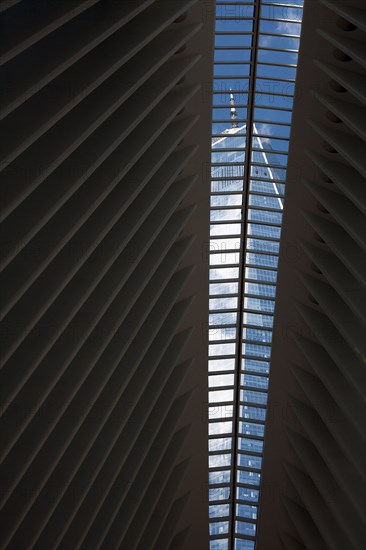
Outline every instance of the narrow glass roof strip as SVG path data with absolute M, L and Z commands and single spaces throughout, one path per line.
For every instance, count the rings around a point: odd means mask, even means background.
M 225 515 L 217 515 L 211 523 L 211 549 L 254 548 L 256 517 L 247 519 L 247 512 L 240 501 L 252 504 L 259 500 L 260 468 L 249 468 L 247 462 L 243 467 L 241 456 L 261 456 L 264 431 L 259 434 L 250 425 L 264 426 L 266 407 L 278 254 L 290 125 L 301 17 L 302 0 L 297 3 L 254 0 L 250 2 L 217 2 L 216 51 L 232 50 L 215 63 L 216 70 L 223 74 L 214 78 L 213 99 L 221 95 L 221 100 L 213 102 L 213 114 L 228 114 L 227 118 L 213 120 L 211 182 L 213 202 L 211 209 L 211 234 L 209 258 L 217 263 L 210 265 L 210 294 L 215 300 L 210 303 L 226 309 L 211 309 L 209 343 L 214 355 L 210 356 L 211 395 L 218 401 L 211 404 L 222 410 L 211 413 L 210 424 L 229 420 L 231 431 L 224 440 L 220 431 L 210 438 L 227 449 L 224 454 L 211 445 L 210 456 L 228 457 L 214 460 L 229 460 L 225 478 L 218 478 L 219 501 L 226 499 Z M 239 71 L 233 67 L 246 67 L 247 75 L 224 74 Z M 212 369 L 215 361 L 233 361 L 224 366 Z M 224 291 L 216 284 L 236 286 Z M 233 401 L 219 401 L 230 395 Z M 237 307 L 233 308 L 232 300 L 238 300 Z

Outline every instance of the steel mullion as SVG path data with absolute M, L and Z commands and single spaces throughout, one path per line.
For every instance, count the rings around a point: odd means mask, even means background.
M 219 6 L 252 6 L 255 4 L 252 2 L 234 2 L 236 1 L 228 2 L 223 2 L 218 1 L 216 5 Z
M 240 209 L 240 205 L 227 205 L 229 206 L 224 205 L 218 206 L 211 206 L 209 211 L 213 212 L 229 210 L 238 210 Z M 284 211 L 281 209 L 276 209 L 268 207 L 263 207 L 255 205 L 248 205 L 251 210 L 255 210 L 260 211 L 278 213 Z M 228 221 L 226 220 L 215 220 L 215 223 L 221 221 Z M 276 198 L 276 194 L 272 196 L 267 198 Z
M 253 34 L 253 32 L 249 31 L 233 31 L 226 30 L 222 31 L 217 31 L 216 30 L 215 35 L 220 36 L 224 35 L 237 36 L 237 35 L 244 36 L 252 36 Z M 245 19 L 236 18 L 237 19 L 246 21 L 248 19 L 244 18 Z M 216 19 L 220 20 L 219 18 Z M 226 18 L 223 19 L 226 20 Z
M 229 371 L 209 371 L 209 376 L 214 375 L 221 375 L 232 374 L 234 373 L 234 369 L 233 369 Z
M 220 90 L 219 92 L 214 90 L 213 90 L 212 94 L 214 95 L 225 94 L 230 94 L 230 90 Z M 238 89 L 240 90 L 234 90 L 233 94 L 246 93 L 248 92 L 248 90 L 244 90 Z M 248 80 L 248 84 L 250 79 L 245 76 L 243 76 L 239 78 L 241 79 L 239 80 Z M 217 134 L 221 137 L 222 137 L 222 134 Z
M 227 109 L 227 105 L 217 105 L 213 104 L 212 107 L 214 109 Z M 237 103 L 236 108 L 247 108 L 248 106 L 248 104 L 247 104 L 241 103 L 243 104 L 238 104 Z M 238 122 L 240 122 L 240 119 L 238 119 Z M 229 118 L 230 122 L 232 121 Z M 245 118 L 244 122 L 246 120 Z M 221 152 L 221 149 L 220 150 Z
M 258 182 L 262 182 L 269 183 L 269 182 L 281 184 L 285 184 L 285 180 L 275 179 L 268 180 L 264 178 L 261 178 L 255 175 L 251 175 L 250 178 L 250 180 Z
M 256 540 L 256 536 L 246 535 L 241 534 L 241 533 L 236 534 L 236 535 L 238 539 L 247 540 L 255 541 Z M 258 506 L 258 503 L 253 503 L 252 501 L 252 505 L 254 505 Z
M 300 9 L 302 10 L 304 6 L 300 6 L 295 4 L 287 4 L 279 2 L 265 2 L 265 1 L 261 4 L 264 6 L 271 6 L 280 7 L 284 7 L 288 8 L 288 7 Z
M 266 255 L 274 256 L 278 257 L 279 253 L 278 252 L 266 251 L 255 249 L 247 249 L 247 252 L 252 253 Z M 219 251 L 211 251 L 210 250 L 209 255 L 220 254 L 231 254 L 238 253 L 238 249 L 237 248 L 235 249 L 223 249 Z M 237 293 L 233 293 L 233 295 L 237 296 L 238 294 Z M 224 297 L 225 295 L 221 295 L 223 296 L 218 296 L 220 297 Z M 229 297 L 229 295 L 226 295 L 226 297 Z
M 251 190 L 250 192 L 252 195 L 261 196 L 272 198 L 279 198 L 283 199 L 285 195 L 281 194 L 271 194 L 263 192 L 257 191 L 253 191 Z M 226 196 L 242 194 L 238 191 L 230 191 L 228 192 L 213 192 L 212 191 L 211 196 Z M 261 182 L 265 181 L 266 184 L 268 182 L 265 180 L 258 180 L 260 179 L 254 180 L 251 176 L 251 180 Z M 214 236 L 210 238 L 219 238 L 219 236 Z M 225 237 L 225 238 L 229 238 L 230 237 Z M 232 238 L 236 237 L 234 236 L 235 237 L 231 237 Z M 272 179 L 271 182 L 273 181 Z
M 291 122 L 277 122 L 269 121 L 267 120 L 258 119 L 254 121 L 257 124 L 273 124 L 276 126 L 286 126 L 291 127 Z M 266 107 L 272 111 L 277 110 L 275 109 L 270 109 L 270 107 Z M 259 78 L 261 78 L 260 76 Z
M 243 370 L 242 368 L 241 373 L 242 374 L 248 374 L 250 375 L 257 376 L 265 378 L 269 378 L 269 374 L 259 373 L 255 372 L 257 371 Z
M 230 74 L 228 75 L 214 75 L 214 79 L 217 80 L 242 80 L 246 79 L 246 75 Z M 245 64 L 251 65 L 251 63 L 242 63 Z M 229 65 L 230 65 L 230 63 L 226 63 Z
M 238 297 L 238 294 L 234 293 L 226 294 L 217 294 L 219 295 L 214 294 L 210 295 L 210 298 L 220 298 L 229 297 L 233 298 Z
M 245 282 L 252 283 L 256 283 L 270 286 L 276 286 L 276 284 L 272 282 L 266 281 L 262 281 L 259 283 L 258 282 L 258 281 L 250 279 L 251 278 L 245 278 Z M 277 270 L 273 270 L 271 271 L 275 271 Z
M 229 119 L 212 119 L 212 123 L 224 123 L 226 122 L 231 123 L 231 120 Z M 239 117 L 238 122 L 243 122 L 243 123 L 247 120 L 245 119 L 240 119 Z M 218 108 L 218 107 L 213 106 L 213 109 Z M 221 138 L 223 137 L 222 135 Z
M 240 389 L 245 390 L 254 391 L 258 393 L 268 393 L 268 390 L 264 388 L 257 388 L 254 386 L 246 386 L 242 384 L 240 384 Z M 213 386 L 209 388 L 209 391 L 215 391 L 230 390 L 234 388 L 233 384 L 229 384 L 226 386 Z M 257 376 L 255 372 L 254 375 L 252 372 L 246 371 L 241 371 L 240 374 L 247 374 L 251 376 Z M 269 378 L 269 374 L 262 374 L 262 378 Z M 220 376 L 216 373 L 210 373 L 209 376 Z M 233 374 L 232 372 L 228 373 L 229 372 L 225 372 L 225 374 Z M 254 342 L 255 344 L 258 342 Z M 270 348 L 270 343 L 269 346 Z
M 270 359 L 263 357 L 262 357 L 255 355 L 250 355 L 243 354 L 242 357 L 244 359 L 249 359 L 257 361 L 262 361 L 268 363 L 269 368 L 270 366 Z M 242 369 L 243 371 L 246 369 Z
M 237 283 L 238 281 L 239 280 L 230 278 L 232 279 L 228 278 L 230 279 L 218 279 L 220 280 L 214 279 L 210 279 L 210 283 L 215 284 L 216 284 L 214 281 L 220 281 L 217 284 L 226 283 Z
M 227 61 L 214 61 L 214 66 L 219 65 L 250 65 L 251 63 L 251 61 L 239 61 L 235 60 L 231 61 L 229 60 L 225 60 Z M 237 108 L 237 105 L 236 106 Z
M 265 32 L 261 31 L 260 34 L 260 36 L 271 36 L 277 38 L 288 38 L 300 40 L 300 35 L 294 35 L 277 33 Z M 277 22 L 279 21 L 277 20 L 271 19 L 267 19 L 268 21 Z
M 291 53 L 299 55 L 298 54 L 298 50 L 291 49 L 287 48 L 275 48 L 267 46 L 260 46 L 259 49 L 259 51 L 267 51 L 283 53 Z M 214 48 L 217 49 L 219 48 Z
M 284 141 L 288 141 L 288 139 L 287 137 L 279 136 L 275 136 L 268 134 L 259 134 L 260 133 L 256 134 L 257 139 L 258 138 L 267 139 L 281 140 Z
M 247 247 L 246 252 L 249 253 L 260 255 L 266 255 L 270 256 L 279 257 L 279 252 L 277 252 L 262 250 L 253 248 L 248 248 Z M 250 238 L 252 238 L 251 236 Z M 259 240 L 258 238 L 257 240 Z
M 294 78 L 287 78 L 276 76 L 258 76 L 258 80 L 272 80 L 276 82 L 287 82 L 290 84 L 296 83 Z M 265 63 L 260 63 L 260 65 L 265 65 Z
M 301 27 L 301 23 L 300 23 L 296 20 L 294 20 L 279 18 L 261 17 L 261 21 L 279 22 L 281 22 L 300 25 Z M 283 36 L 287 36 L 285 35 L 280 35 Z
M 288 152 L 286 151 L 282 151 L 274 149 L 262 149 L 254 148 L 253 147 L 252 152 L 258 152 L 271 154 L 284 155 L 288 156 Z M 256 135 L 256 137 L 260 137 L 258 136 Z

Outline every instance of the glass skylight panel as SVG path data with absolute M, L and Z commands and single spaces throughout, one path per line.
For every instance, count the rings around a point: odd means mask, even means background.
M 209 507 L 209 516 L 210 518 L 217 517 L 224 517 L 229 515 L 229 505 L 227 504 L 223 504 L 219 505 L 214 505 Z
M 255 506 L 246 505 L 242 504 L 237 504 L 236 511 L 237 509 L 237 515 L 241 517 L 253 519 L 257 519 L 258 508 Z
M 264 428 L 263 424 L 247 422 L 239 422 L 239 433 L 251 436 L 262 437 L 264 436 Z M 261 465 L 261 458 L 255 457 L 257 462 L 258 461 Z M 252 464 L 251 467 L 257 467 Z M 260 464 L 258 467 L 261 468 Z M 254 461 L 249 461 L 252 462 Z
M 265 421 L 266 415 L 266 409 L 264 408 L 255 407 L 246 405 L 239 407 L 240 415 L 241 418 L 253 420 Z
M 209 435 L 214 435 L 227 433 L 231 433 L 232 431 L 232 422 L 211 422 L 209 428 Z
M 261 469 L 262 459 L 259 457 L 248 455 L 246 455 L 239 453 L 238 458 L 239 462 L 239 466 L 252 469 Z
M 227 496 L 229 491 L 229 487 L 222 486 L 218 487 L 219 486 L 213 486 L 209 488 L 209 497 L 210 505 L 215 505 L 226 504 L 223 502 L 222 501 L 227 499 Z
M 209 439 L 209 451 L 217 451 L 230 450 L 232 441 L 231 438 L 218 438 L 216 439 Z
M 210 544 L 210 550 L 228 550 L 228 539 L 211 539 Z
M 256 532 L 257 505 L 260 495 L 260 482 L 268 389 L 278 261 L 293 99 L 301 24 L 303 0 L 217 0 L 216 5 L 216 23 L 212 104 L 211 213 L 209 261 L 210 265 L 209 364 L 209 484 L 215 484 L 216 494 L 210 492 L 210 503 L 215 496 L 220 508 L 210 508 L 210 536 L 212 549 L 254 549 Z
M 211 375 L 210 378 L 210 387 L 221 386 L 226 386 L 226 385 L 230 386 L 234 384 L 234 375 L 232 374 L 225 374 L 223 375 Z
M 234 402 L 233 401 L 233 390 L 219 390 L 215 391 L 210 391 L 209 394 L 209 403 Z
M 240 486 L 239 485 L 236 489 L 236 496 L 239 502 L 240 501 L 254 502 L 258 502 L 259 498 L 259 492 L 258 490 Z
M 238 440 L 238 449 L 244 451 L 249 451 L 251 452 L 260 454 L 263 450 L 263 442 L 259 440 L 247 438 L 248 437 L 239 437 Z M 251 392 L 250 393 L 254 394 L 257 392 Z

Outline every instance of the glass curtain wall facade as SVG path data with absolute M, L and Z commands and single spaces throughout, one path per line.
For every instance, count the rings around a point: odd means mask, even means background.
M 265 426 L 278 259 L 293 97 L 302 14 L 302 0 L 257 2 L 216 2 L 216 18 L 211 170 L 210 283 L 209 341 L 209 521 L 211 550 L 251 550 L 255 549 L 256 527 L 260 498 L 260 482 Z

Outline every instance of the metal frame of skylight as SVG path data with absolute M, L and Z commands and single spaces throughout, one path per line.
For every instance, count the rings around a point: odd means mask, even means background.
M 280 52 L 296 54 L 298 49 L 260 46 L 261 37 L 294 39 L 299 40 L 299 35 L 259 32 L 262 20 L 277 23 L 299 23 L 297 19 L 260 17 L 261 6 L 303 9 L 297 4 L 255 1 L 251 2 L 217 2 L 217 6 L 229 8 L 248 6 L 253 7 L 253 17 L 242 18 L 254 25 L 253 32 L 217 31 L 216 36 L 251 36 L 252 46 L 215 46 L 215 51 L 251 51 L 251 59 L 246 61 L 220 60 L 214 65 L 248 65 L 250 75 L 215 75 L 215 81 L 237 80 L 242 85 L 234 89 L 233 94 L 248 94 L 248 103 L 237 103 L 237 109 L 247 109 L 247 118 L 236 120 L 246 124 L 249 131 L 229 136 L 245 138 L 245 148 L 213 148 L 211 152 L 249 151 L 244 157 L 244 162 L 213 163 L 222 167 L 245 166 L 244 176 L 232 175 L 211 178 L 212 183 L 244 180 L 243 190 L 216 191 L 211 188 L 211 196 L 222 196 L 243 195 L 243 205 L 212 205 L 211 211 L 243 209 L 241 219 L 211 221 L 213 225 L 241 225 L 240 233 L 217 234 L 211 236 L 212 242 L 233 239 L 240 241 L 240 248 L 226 249 L 225 254 L 239 254 L 239 263 L 226 263 L 225 268 L 238 270 L 238 277 L 233 277 L 210 279 L 210 284 L 233 283 L 237 285 L 237 292 L 210 295 L 211 299 L 237 298 L 237 308 L 211 309 L 210 314 L 236 313 L 236 323 L 217 323 L 210 325 L 210 329 L 225 331 L 231 329 L 236 338 L 215 339 L 210 337 L 209 345 L 236 343 L 235 354 L 209 356 L 209 361 L 230 360 L 233 367 L 209 371 L 209 377 L 231 375 L 235 383 L 211 387 L 213 391 L 232 390 L 234 400 L 210 403 L 210 407 L 220 407 L 233 415 L 226 419 L 224 414 L 216 420 L 210 420 L 210 425 L 231 421 L 232 431 L 209 436 L 210 441 L 231 437 L 231 449 L 211 451 L 209 456 L 231 455 L 230 465 L 210 468 L 211 472 L 232 472 L 230 482 L 210 484 L 211 488 L 229 487 L 231 491 L 231 500 L 217 501 L 220 505 L 229 503 L 229 515 L 211 517 L 210 523 L 229 521 L 229 533 L 214 534 L 212 540 L 228 540 L 227 548 L 234 549 L 236 540 L 254 540 L 252 536 L 235 533 L 236 522 L 241 519 L 236 514 L 238 502 L 259 508 L 257 503 L 236 498 L 236 488 L 240 486 L 259 492 L 260 486 L 239 483 L 236 478 L 238 470 L 259 473 L 261 469 L 239 466 L 238 455 L 260 456 L 257 452 L 239 449 L 239 422 L 264 427 L 265 419 L 248 419 L 241 416 L 241 391 L 247 391 L 254 402 L 245 401 L 244 406 L 266 411 L 266 405 L 255 401 L 255 396 L 267 393 L 263 388 L 247 385 L 240 384 L 243 375 L 253 382 L 268 379 L 269 372 L 242 368 L 242 357 L 253 362 L 258 361 L 269 368 L 270 353 L 267 357 L 260 354 L 264 347 L 270 350 L 271 342 L 244 338 L 244 330 L 261 331 L 271 336 L 274 312 L 244 307 L 246 297 L 264 301 L 259 304 L 274 303 L 275 297 L 263 295 L 263 288 L 275 286 L 275 275 L 277 267 L 248 262 L 248 254 L 278 258 L 278 252 L 247 247 L 248 239 L 266 242 L 279 243 L 279 236 L 247 235 L 249 225 L 280 229 L 281 223 L 259 220 L 250 220 L 250 212 L 280 213 L 281 209 L 264 206 L 249 206 L 249 198 L 254 196 L 283 199 L 283 193 L 253 190 L 249 182 L 262 182 L 280 184 L 283 188 L 284 178 L 265 179 L 252 175 L 253 167 L 282 170 L 286 170 L 286 165 L 259 163 L 252 159 L 252 151 L 287 156 L 289 150 L 255 148 L 253 137 L 288 142 L 289 136 L 280 135 L 279 129 L 273 134 L 260 131 L 253 136 L 253 123 L 290 128 L 290 123 L 279 120 L 255 119 L 255 109 L 291 113 L 292 108 L 257 104 L 255 96 L 259 93 L 272 96 L 292 98 L 294 93 L 285 93 L 257 91 L 257 81 L 290 84 L 295 83 L 295 78 L 256 75 L 256 68 L 260 66 L 296 69 L 296 64 L 257 61 L 258 51 Z M 266 317 L 269 325 L 263 327 L 243 321 L 247 313 Z M 247 268 L 251 268 L 268 275 L 268 280 L 248 277 Z M 229 97 L 230 89 L 218 90 L 214 88 L 213 93 Z M 258 286 L 257 293 L 244 291 L 249 283 Z M 213 124 L 229 124 L 231 119 L 213 119 Z M 258 355 L 244 353 L 248 343 L 255 352 L 257 346 Z M 263 442 L 263 436 L 247 435 L 251 440 Z M 223 269 L 223 264 L 210 264 L 210 270 Z M 237 20 L 237 17 L 216 17 L 221 21 Z M 226 109 L 223 103 L 217 105 L 213 102 L 213 109 Z M 255 523 L 254 519 L 242 518 L 245 523 Z M 213 133 L 211 137 L 223 137 L 223 133 Z M 215 501 L 210 501 L 211 508 Z M 212 251 L 212 256 L 218 251 Z

